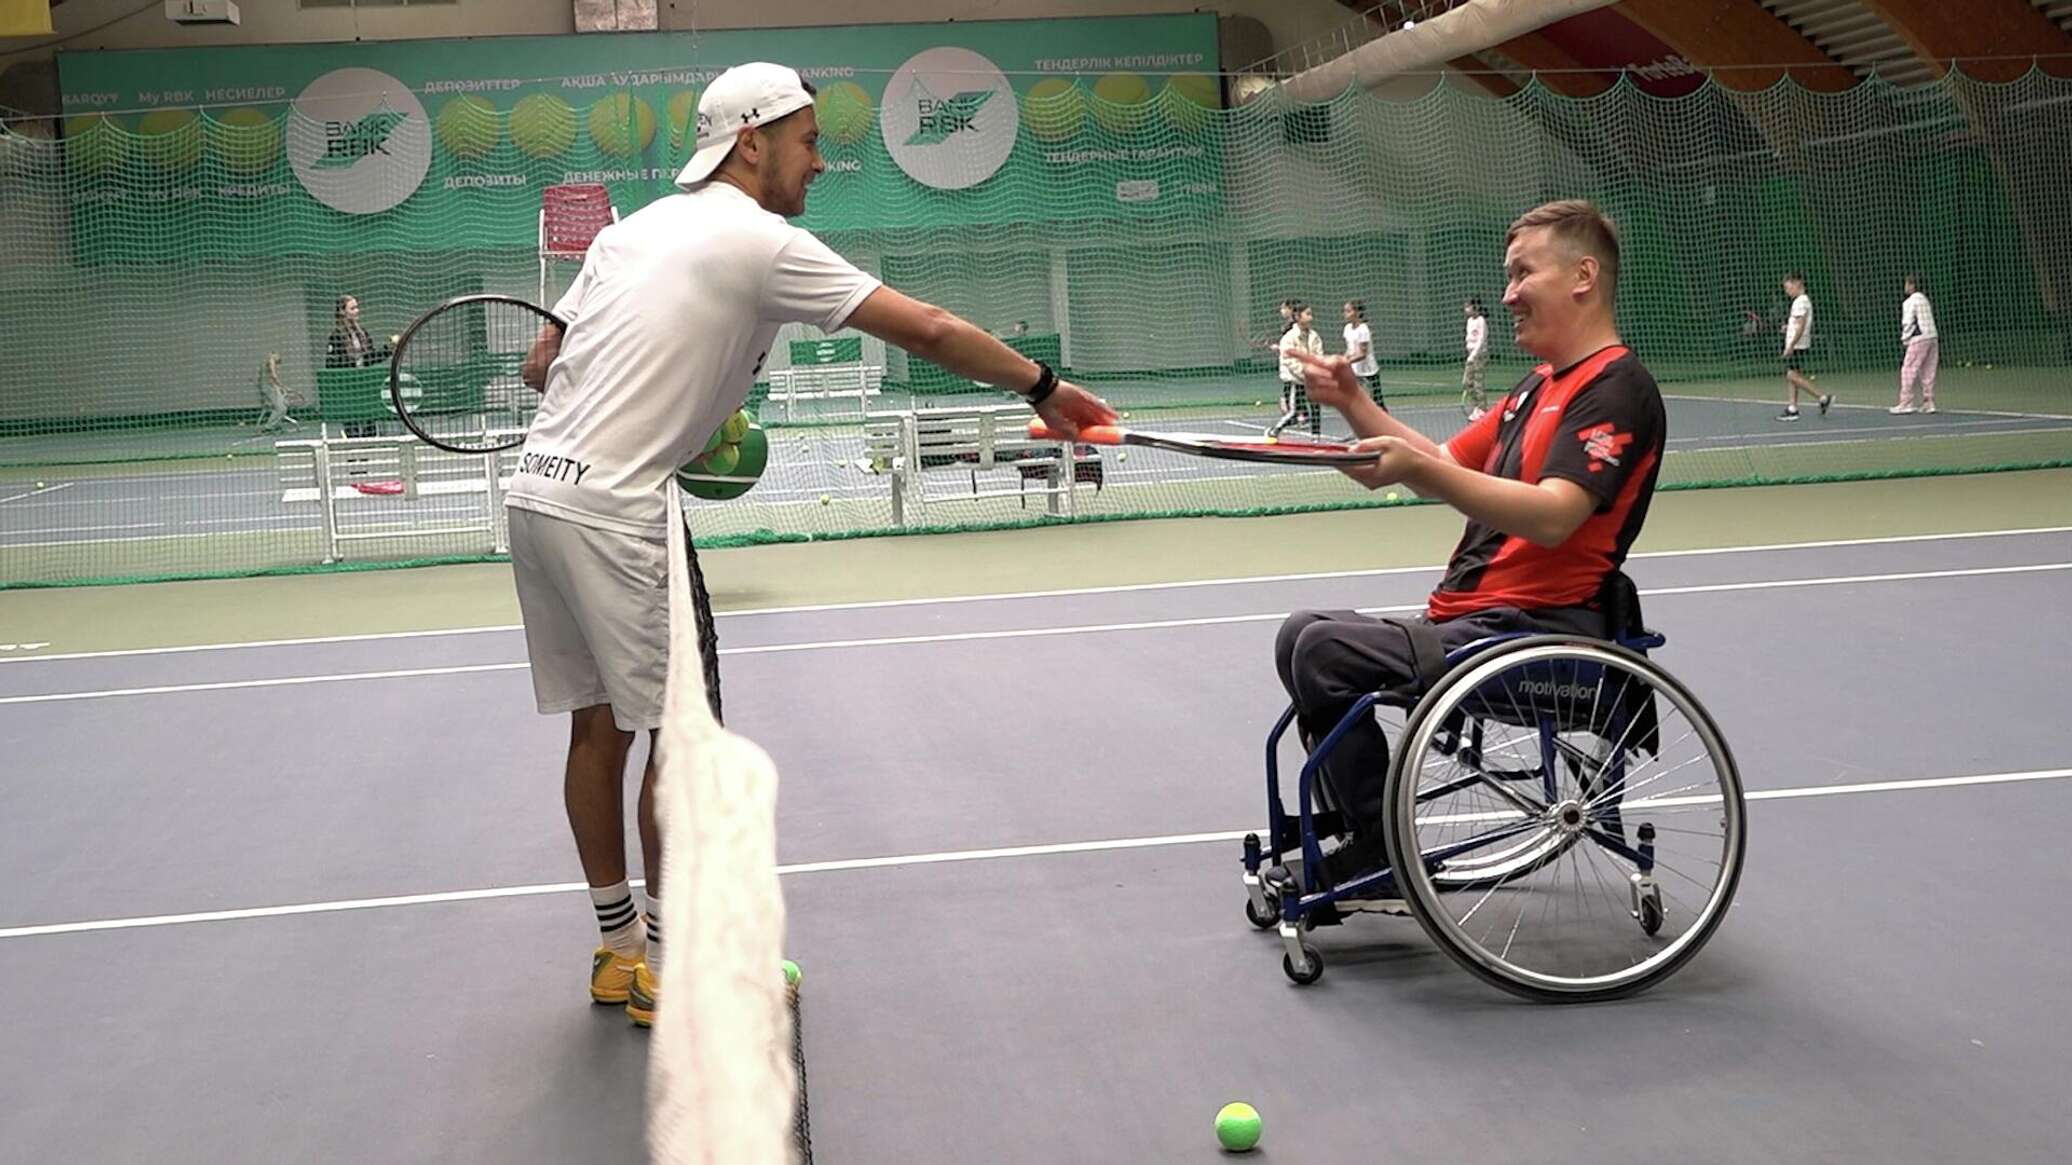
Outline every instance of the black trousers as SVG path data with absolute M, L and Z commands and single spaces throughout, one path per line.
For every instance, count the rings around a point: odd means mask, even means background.
M 1276 641 L 1277 673 L 1297 710 L 1297 723 L 1306 748 L 1315 748 L 1363 695 L 1407 683 L 1437 662 L 1417 660 L 1417 649 L 1401 624 L 1429 620 L 1380 618 L 1349 611 L 1300 610 L 1283 622 Z M 1390 751 L 1382 729 L 1370 716 L 1351 729 L 1324 763 L 1323 774 L 1331 797 L 1359 832 L 1379 837 Z M 1435 624 L 1445 652 L 1491 635 L 1515 632 L 1558 632 L 1600 637 L 1606 635 L 1606 617 L 1595 609 L 1577 607 L 1528 611 L 1498 607 Z

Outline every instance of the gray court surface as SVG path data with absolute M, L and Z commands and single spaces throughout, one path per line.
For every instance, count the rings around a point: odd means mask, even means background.
M 279 470 L 267 456 L 273 438 L 245 437 L 238 458 L 214 457 L 144 466 L 53 464 L 41 479 L 0 483 L 0 548 L 85 547 L 195 536 L 319 531 L 322 516 L 314 503 L 284 503 Z M 1935 415 L 1892 417 L 1880 405 L 1843 405 L 1821 418 L 1808 405 L 1806 419 L 1794 425 L 1777 423 L 1775 401 L 1676 397 L 1670 399 L 1669 480 L 1678 480 L 1676 457 L 1809 446 L 1823 451 L 1803 472 L 1818 472 L 1821 464 L 1850 468 L 1849 453 L 1892 441 L 2063 433 L 2072 428 L 2072 418 L 2042 414 L 1948 409 Z M 815 505 L 819 499 L 871 502 L 889 508 L 892 478 L 868 471 L 869 453 L 858 427 L 773 427 L 770 466 L 749 499 L 761 505 Z M 338 502 L 340 526 L 359 530 L 427 528 L 484 519 L 485 494 L 420 497 L 349 497 Z M 1197 458 L 1140 454 L 1125 462 L 1105 451 L 1105 484 L 1216 483 L 1232 478 L 1332 473 L 1308 467 L 1247 465 Z M 1277 418 L 1274 409 L 1218 413 L 1141 411 L 1127 422 L 1135 427 L 1234 437 L 1256 436 Z M 1395 405 L 1400 418 L 1439 439 L 1462 426 L 1464 416 L 1450 398 L 1409 397 Z M 34 452 L 39 461 L 56 457 L 64 439 L 49 439 L 40 453 L 22 446 L 0 454 L 0 463 Z M 994 487 L 1015 481 L 1015 470 L 999 467 L 986 480 Z M 1331 417 L 1325 435 L 1343 437 L 1342 422 Z M 315 437 L 315 426 L 307 426 L 292 436 Z M 1746 470 L 1723 470 L 1711 476 L 1733 476 Z
M 821 1162 L 1175 1162 L 1219 1160 L 1210 1120 L 1231 1099 L 1261 1108 L 1266 1161 L 2064 1161 L 2072 1151 L 2064 1062 L 2072 769 L 2062 695 L 2072 680 L 2072 531 L 1647 557 L 1629 564 L 1669 645 L 1656 655 L 1720 720 L 1752 794 L 1747 869 L 1727 924 L 1692 965 L 1649 995 L 1594 1007 L 1537 1007 L 1491 990 L 1449 962 L 1408 919 L 1366 918 L 1315 934 L 1330 971 L 1309 989 L 1284 980 L 1277 940 L 1244 924 L 1236 835 L 1264 821 L 1260 744 L 1280 705 L 1269 652 L 1278 617 L 1293 606 L 1413 607 L 1434 579 L 1430 570 L 725 615 L 720 622 L 729 720 L 778 760 L 790 951 L 803 966 L 815 1146 Z M 646 1037 L 583 991 L 594 931 L 559 807 L 560 722 L 532 715 L 519 635 L 495 631 L 0 663 L 0 1033 L 8 1161 L 639 1161 Z

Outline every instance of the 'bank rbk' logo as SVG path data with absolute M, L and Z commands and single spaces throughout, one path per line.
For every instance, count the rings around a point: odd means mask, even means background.
M 919 122 L 915 132 L 903 143 L 908 146 L 935 145 L 947 141 L 952 134 L 974 130 L 979 111 L 996 93 L 991 88 L 960 92 L 947 99 L 936 99 L 917 83 L 916 93 Z
M 379 111 L 367 115 L 355 122 L 325 122 L 325 150 L 315 165 L 328 168 L 353 165 L 370 154 L 389 154 L 387 143 L 395 128 L 407 120 L 404 114 L 388 111 Z

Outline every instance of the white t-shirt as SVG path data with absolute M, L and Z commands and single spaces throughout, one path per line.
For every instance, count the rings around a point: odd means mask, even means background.
M 598 234 L 571 289 L 554 309 L 569 324 L 507 496 L 508 505 L 593 527 L 657 539 L 666 536 L 666 482 L 746 400 L 780 325 L 800 321 L 834 332 L 881 283 L 848 263 L 808 232 L 790 225 L 727 183 L 711 182 L 691 192 L 664 197 Z
M 1813 307 L 1809 296 L 1801 293 L 1793 301 L 1783 329 L 1787 342 L 1791 341 L 1795 322 L 1803 318 L 1803 326 L 1793 347 L 1800 352 L 1811 349 L 1813 336 Z
M 1932 307 L 1926 295 L 1917 291 L 1907 297 L 1903 305 L 1902 332 L 1902 344 L 1921 340 L 1937 339 L 1938 335 Z
M 1467 319 L 1465 331 L 1465 348 L 1466 358 L 1470 361 L 1486 357 L 1488 324 L 1484 316 L 1471 316 Z
M 1352 370 L 1360 377 L 1372 376 L 1378 372 L 1378 362 L 1373 351 L 1370 326 L 1363 321 L 1345 325 L 1343 330 L 1347 356 L 1357 352 L 1363 352 L 1352 364 Z
M 1319 356 L 1323 355 L 1323 344 L 1320 334 L 1313 329 L 1305 329 L 1299 324 L 1291 324 L 1280 340 L 1278 346 L 1282 352 L 1279 363 L 1281 382 L 1300 384 L 1305 380 L 1305 366 L 1297 359 L 1286 354 L 1289 349 L 1300 349 Z

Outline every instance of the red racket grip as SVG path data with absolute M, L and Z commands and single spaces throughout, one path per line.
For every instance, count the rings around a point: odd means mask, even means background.
M 1124 444 L 1120 428 L 1112 426 L 1083 426 L 1078 430 L 1077 441 L 1088 444 L 1104 446 L 1119 446 Z M 1028 423 L 1028 435 L 1036 440 L 1064 440 L 1062 436 L 1052 429 L 1040 418 L 1034 418 Z

